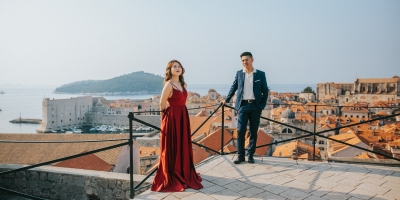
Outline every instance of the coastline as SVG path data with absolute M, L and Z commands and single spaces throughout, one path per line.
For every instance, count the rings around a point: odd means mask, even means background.
M 42 119 L 42 102 L 44 98 L 57 99 L 68 99 L 80 96 L 89 95 L 98 97 L 101 96 L 108 100 L 129 99 L 136 100 L 152 98 L 155 95 L 160 95 L 161 93 L 145 91 L 135 92 L 135 94 L 113 93 L 103 93 L 91 94 L 87 93 L 81 94 L 59 93 L 55 93 L 56 86 L 7 86 L 0 89 L 6 92 L 0 96 L 0 109 L 3 109 L 0 113 L 0 133 L 36 133 L 37 124 L 30 124 L 10 123 L 9 121 L 20 117 L 25 118 L 31 118 Z M 188 83 L 187 91 L 194 92 L 202 96 L 206 95 L 209 89 L 215 89 L 220 95 L 224 96 L 228 94 L 231 84 L 194 84 Z M 269 84 L 271 91 L 286 92 L 299 92 L 307 86 L 315 87 L 315 84 Z

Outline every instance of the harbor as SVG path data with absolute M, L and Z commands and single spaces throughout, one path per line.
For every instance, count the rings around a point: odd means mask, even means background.
M 124 127 L 116 126 L 105 125 L 95 126 L 89 126 L 85 125 L 87 126 L 78 126 L 70 128 L 66 128 L 52 131 L 46 133 L 50 133 L 71 134 L 125 134 L 129 133 L 129 128 L 128 126 Z M 132 130 L 134 136 L 136 137 L 140 137 L 148 134 L 154 131 L 154 129 L 150 127 L 142 126 L 134 126 Z

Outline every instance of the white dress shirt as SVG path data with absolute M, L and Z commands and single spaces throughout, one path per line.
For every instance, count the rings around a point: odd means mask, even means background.
M 245 76 L 243 92 L 242 97 L 243 100 L 247 100 L 251 99 L 253 100 L 255 99 L 253 89 L 253 85 L 254 73 L 256 73 L 256 70 L 253 66 L 253 71 L 249 73 L 248 74 L 244 68 L 243 70 L 244 76 Z

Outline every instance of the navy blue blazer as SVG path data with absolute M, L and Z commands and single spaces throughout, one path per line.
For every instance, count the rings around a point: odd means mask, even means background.
M 266 79 L 265 72 L 256 69 L 256 73 L 254 73 L 253 82 L 253 90 L 256 104 L 260 109 L 264 109 L 265 108 L 268 97 L 268 92 L 269 92 Z M 238 71 L 237 71 L 235 79 L 226 98 L 226 102 L 229 102 L 237 90 L 237 94 L 235 108 L 237 110 L 239 110 L 242 99 L 243 90 L 244 86 L 245 75 L 243 71 L 244 70 L 240 70 Z

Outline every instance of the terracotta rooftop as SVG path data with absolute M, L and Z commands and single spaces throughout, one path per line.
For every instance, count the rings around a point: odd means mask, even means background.
M 206 137 L 198 142 L 200 144 L 212 149 L 216 151 L 220 151 L 221 147 L 221 136 L 222 130 L 220 127 L 219 129 L 211 133 Z M 224 130 L 224 146 L 233 139 L 231 134 L 225 129 Z M 210 153 L 214 154 L 213 152 Z
M 313 149 L 315 147 L 312 146 L 297 140 L 295 141 L 277 146 L 276 147 L 274 151 L 272 156 L 277 157 L 287 157 L 291 158 L 293 155 L 293 151 L 297 150 L 298 154 L 297 153 L 297 158 L 302 155 L 305 157 L 303 154 L 307 153 L 311 153 L 312 155 Z M 320 150 L 317 148 L 315 149 L 316 157 L 320 157 Z M 306 157 L 309 158 L 309 156 Z
M 0 163 L 7 164 L 35 164 L 47 161 L 78 154 L 84 151 L 89 151 L 126 142 L 126 140 L 120 141 L 97 142 L 77 143 L 1 143 L 0 148 Z M 32 141 L 63 141 L 86 140 L 95 140 L 118 139 L 126 139 L 129 137 L 124 134 L 0 134 L 0 140 Z M 96 153 L 94 154 L 98 157 L 111 165 L 115 165 L 117 159 L 122 147 L 118 147 L 113 149 Z
M 202 161 L 208 158 L 211 154 L 204 149 L 199 146 L 195 144 L 192 144 L 193 154 L 193 160 L 194 164 L 200 163 Z
M 367 144 L 364 139 L 363 139 L 358 136 L 353 132 L 350 132 L 341 134 L 337 135 L 331 136 L 329 138 L 335 139 L 340 141 L 345 142 L 349 144 L 355 145 L 359 144 L 363 142 L 363 143 Z M 330 141 L 330 145 L 329 150 L 332 155 L 351 147 L 351 146 L 339 143 L 334 141 Z
M 368 153 L 364 152 L 363 153 L 355 157 L 355 158 L 364 159 L 370 159 L 375 157 L 369 155 Z
M 224 147 L 224 151 L 225 153 L 229 153 L 232 152 L 237 151 L 237 148 L 234 146 L 230 144 L 229 144 Z
M 191 129 L 192 132 L 196 130 L 207 118 L 206 116 L 189 116 Z M 196 134 L 191 137 L 194 138 L 195 138 L 203 134 L 209 134 L 210 126 L 212 122 L 210 118 L 196 133 Z
M 89 170 L 104 171 L 109 171 L 114 167 L 97 156 L 93 154 L 89 154 L 89 155 L 79 157 L 67 160 L 54 164 L 53 166 L 70 168 L 83 169 Z
M 273 137 L 272 137 L 268 134 L 264 133 L 262 130 L 258 130 L 257 137 L 256 147 L 257 146 L 258 146 L 271 143 L 273 141 Z M 266 147 L 262 147 L 256 148 L 255 153 L 256 155 L 261 156 L 265 156 L 270 146 L 264 146 Z M 250 142 L 249 133 L 250 132 L 246 132 L 245 141 L 245 148 L 247 148 Z

